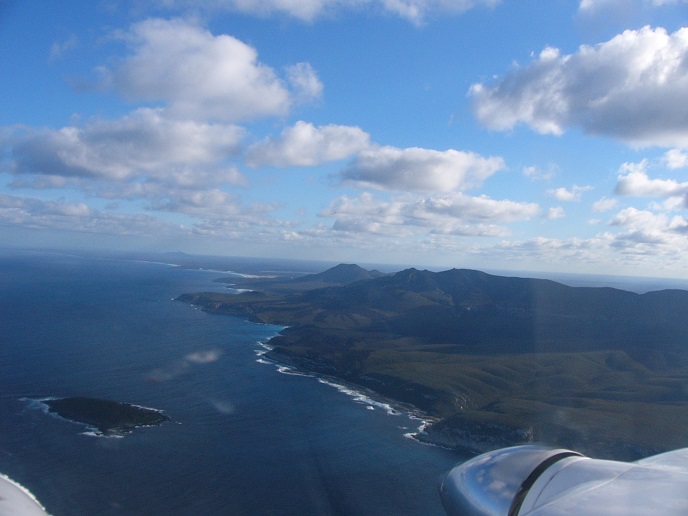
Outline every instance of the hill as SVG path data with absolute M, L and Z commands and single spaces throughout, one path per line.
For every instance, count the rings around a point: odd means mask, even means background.
M 354 264 L 340 264 L 320 273 L 308 275 L 292 280 L 294 283 L 317 282 L 322 282 L 342 285 L 346 285 L 357 281 L 373 279 L 385 276 L 385 274 L 375 270 L 370 271 Z
M 351 264 L 340 264 L 320 273 L 310 274 L 294 277 L 255 278 L 245 277 L 239 277 L 219 278 L 216 282 L 229 283 L 235 288 L 268 292 L 278 292 L 285 293 L 309 290 L 334 286 L 343 286 L 354 282 L 382 277 L 384 273 L 374 270 L 367 270 L 357 265 Z
M 180 300 L 200 305 L 207 311 L 244 316 L 256 321 L 289 326 L 273 341 L 272 358 L 318 373 L 331 375 L 372 389 L 395 400 L 410 403 L 440 420 L 420 438 L 478 450 L 522 440 L 544 440 L 560 446 L 577 446 L 595 455 L 634 458 L 660 450 L 688 445 L 688 381 L 688 291 L 669 290 L 639 294 L 611 288 L 571 287 L 548 280 L 496 276 L 473 270 L 455 269 L 438 273 L 408 269 L 395 274 L 368 278 L 340 286 L 288 292 L 232 295 L 203 293 L 180 296 Z M 495 429 L 508 440 L 494 440 Z

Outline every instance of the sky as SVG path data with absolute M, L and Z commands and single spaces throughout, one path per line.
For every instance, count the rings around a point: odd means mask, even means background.
M 201 254 L 309 259 L 339 262 L 406 264 L 420 266 L 593 273 L 688 278 L 688 0 L 208 0 L 202 3 L 185 0 L 0 0 L 0 242 L 5 246 L 117 250 L 178 251 Z

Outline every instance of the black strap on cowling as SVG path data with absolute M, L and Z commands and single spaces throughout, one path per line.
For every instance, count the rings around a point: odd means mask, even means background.
M 583 455 L 579 453 L 571 451 L 562 451 L 562 452 L 554 455 L 548 458 L 536 467 L 523 482 L 513 499 L 508 512 L 508 516 L 518 516 L 519 511 L 526 496 L 533 485 L 542 474 L 546 470 L 555 463 L 567 457 L 576 456 L 582 457 Z

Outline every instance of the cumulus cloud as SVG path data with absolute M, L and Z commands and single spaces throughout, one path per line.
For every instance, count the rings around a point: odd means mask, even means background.
M 545 267 L 551 267 L 552 263 L 562 264 L 567 263 L 588 269 L 593 272 L 600 273 L 599 262 L 603 260 L 610 264 L 608 271 L 617 274 L 621 271 L 632 273 L 640 267 L 652 270 L 657 274 L 661 271 L 665 274 L 685 274 L 688 255 L 686 248 L 687 240 L 685 234 L 661 223 L 657 225 L 648 221 L 654 232 L 647 233 L 618 226 L 619 233 L 606 231 L 587 238 L 577 238 L 559 239 L 540 237 L 520 242 L 504 242 L 496 246 L 484 246 L 479 250 L 481 257 L 487 260 L 497 256 L 514 260 L 527 260 L 531 263 L 538 263 Z M 671 219 L 663 219 L 664 224 Z
M 618 195 L 637 197 L 669 197 L 684 196 L 688 191 L 688 182 L 681 183 L 672 179 L 653 179 L 649 177 L 645 169 L 648 162 L 644 161 L 639 163 L 627 163 L 622 165 L 615 190 Z
M 561 55 L 558 49 L 546 48 L 528 65 L 517 68 L 493 85 L 479 83 L 472 85 L 469 91 L 477 118 L 488 127 L 498 130 L 507 130 L 522 122 L 540 133 L 562 134 L 567 127 L 578 126 L 590 134 L 610 136 L 636 146 L 654 145 L 680 147 L 688 147 L 688 104 L 685 100 L 688 87 L 688 28 L 682 28 L 670 35 L 662 28 L 645 27 L 640 30 L 628 30 L 608 41 L 595 46 L 583 45 L 575 54 Z
M 257 50 L 228 34 L 214 35 L 191 21 L 182 19 L 170 20 L 150 19 L 133 25 L 128 33 L 122 35 L 131 48 L 131 53 L 112 69 L 100 68 L 105 84 L 129 99 L 167 103 L 172 114 L 197 119 L 217 119 L 233 122 L 250 120 L 267 116 L 279 116 L 287 114 L 294 103 L 314 99 L 322 90 L 322 86 L 311 66 L 304 62 L 287 67 L 285 79 L 280 78 L 274 69 L 259 62 Z
M 167 196 L 158 196 L 151 201 L 151 209 L 184 214 L 201 219 L 203 224 L 213 224 L 224 223 L 235 224 L 242 221 L 257 225 L 268 223 L 263 219 L 266 214 L 275 208 L 271 206 L 263 204 L 243 205 L 239 198 L 232 194 L 218 189 L 192 190 L 183 189 L 172 192 Z
M 7 152 L 0 164 L 0 170 L 14 176 L 9 186 L 13 188 L 60 189 L 83 192 L 87 197 L 137 203 L 137 208 L 183 215 L 186 223 L 201 227 L 231 224 L 269 225 L 279 223 L 266 217 L 275 207 L 265 204 L 245 204 L 234 194 L 224 189 L 248 186 L 248 182 L 232 161 L 238 154 L 244 130 L 232 125 L 168 118 L 162 110 L 140 109 L 118 120 L 97 119 L 80 126 L 69 126 L 58 130 L 17 128 L 3 131 L 0 137 L 0 146 Z M 128 234 L 127 222 L 132 229 L 150 227 L 150 234 L 185 232 L 175 225 L 155 224 L 153 218 L 146 216 L 139 219 L 118 215 L 119 204 L 109 203 L 108 212 L 82 213 L 82 220 L 73 223 L 72 229 L 82 228 L 85 232 L 99 226 L 106 233 L 122 222 L 121 234 Z M 50 205 L 43 203 L 37 207 L 34 201 L 26 200 L 23 209 L 5 213 L 17 215 L 30 226 L 32 216 L 42 228 L 42 214 Z M 54 209 L 64 209 L 64 205 L 57 203 Z M 58 221 L 54 216 L 51 224 L 58 226 Z
M 685 152 L 679 149 L 671 149 L 665 153 L 663 159 L 663 163 L 670 169 L 677 169 L 684 168 L 688 167 L 688 152 Z
M 497 200 L 484 196 L 474 197 L 456 192 L 420 199 L 399 198 L 388 200 L 377 199 L 371 194 L 367 192 L 353 198 L 344 196 L 336 200 L 319 215 L 335 219 L 334 229 L 344 231 L 381 234 L 389 236 L 409 236 L 418 228 L 434 233 L 467 236 L 506 236 L 510 232 L 502 224 L 533 219 L 539 212 L 539 206 L 534 203 L 524 203 L 507 200 Z
M 595 202 L 592 206 L 592 211 L 596 213 L 609 211 L 615 208 L 618 204 L 618 200 L 611 198 L 603 197 Z
M 157 210 L 184 213 L 197 216 L 211 214 L 214 216 L 240 215 L 241 211 L 238 200 L 232 195 L 219 189 L 213 189 L 209 190 L 201 190 L 181 191 L 176 193 L 173 197 L 161 199 L 154 202 L 153 208 Z
M 439 151 L 420 148 L 410 148 L 402 149 L 389 146 L 368 149 L 361 151 L 354 161 L 340 172 L 343 181 L 361 187 L 370 187 L 384 190 L 418 192 L 448 192 L 464 190 L 480 186 L 484 180 L 505 167 L 502 157 L 490 157 L 486 158 L 474 153 L 454 150 Z
M 630 207 L 619 212 L 612 220 L 612 225 L 619 226 L 625 229 L 625 232 L 618 236 L 618 240 L 642 244 L 672 246 L 685 246 L 688 233 L 688 220 L 678 215 L 671 217 L 665 214 L 659 214 Z
M 319 79 L 315 71 L 309 63 L 302 62 L 286 67 L 287 82 L 292 86 L 293 98 L 295 102 L 301 103 L 305 103 L 313 101 L 317 99 L 321 96 L 324 87 L 322 83 Z
M 11 148 L 9 163 L 5 167 L 9 173 L 99 179 L 118 182 L 143 178 L 183 186 L 205 185 L 226 182 L 237 184 L 244 182 L 242 176 L 232 168 L 206 170 L 207 166 L 216 165 L 237 152 L 245 131 L 237 126 L 205 123 L 165 118 L 159 110 L 140 109 L 118 120 L 94 120 L 82 126 L 67 126 L 58 130 L 40 129 L 20 129 L 7 133 L 0 141 Z
M 134 215 L 110 213 L 94 209 L 81 202 L 72 202 L 48 200 L 0 194 L 0 225 L 7 226 L 19 226 L 38 229 L 77 231 L 87 233 L 115 235 L 134 235 L 141 236 L 179 234 L 183 233 L 179 227 L 172 224 L 160 221 L 153 217 L 146 215 Z
M 368 8 L 399 16 L 410 21 L 415 24 L 421 24 L 428 16 L 440 14 L 458 14 L 478 6 L 486 6 L 491 7 L 497 5 L 500 0 L 216 0 L 203 3 L 205 9 L 221 9 L 232 10 L 260 16 L 267 16 L 279 13 L 309 22 L 326 15 L 345 10 Z M 198 3 L 187 0 L 159 0 L 159 3 L 169 7 L 180 7 L 198 9 Z
M 683 3 L 688 3 L 688 0 L 580 0 L 579 7 L 579 11 L 586 13 L 594 13 L 604 9 L 621 9 L 626 10 L 637 5 L 637 6 L 656 7 L 667 5 L 671 5 Z
M 560 219 L 565 217 L 565 210 L 561 207 L 553 207 L 548 210 L 548 211 L 546 215 L 546 219 L 551 220 L 555 220 Z
M 584 186 L 573 185 L 572 189 L 568 189 L 564 187 L 553 189 L 547 191 L 548 195 L 549 195 L 560 201 L 570 202 L 575 201 L 579 201 L 583 193 L 594 188 L 588 185 Z
M 312 166 L 349 157 L 366 148 L 370 145 L 369 134 L 357 127 L 336 125 L 329 125 L 317 127 L 307 122 L 299 121 L 295 125 L 284 130 L 277 139 L 267 139 L 250 147 L 247 156 L 247 163 L 252 166 L 262 166 L 267 165 L 283 167 L 292 166 Z

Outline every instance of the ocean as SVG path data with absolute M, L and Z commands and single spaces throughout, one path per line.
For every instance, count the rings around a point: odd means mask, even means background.
M 223 285 L 212 281 L 223 274 L 142 261 L 103 259 L 62 254 L 4 251 L 0 255 L 0 471 L 24 486 L 54 515 L 176 514 L 279 515 L 299 514 L 420 515 L 444 514 L 437 491 L 441 478 L 452 466 L 466 458 L 454 452 L 419 443 L 408 436 L 422 424 L 417 418 L 339 384 L 287 370 L 262 359 L 263 344 L 282 328 L 251 323 L 239 318 L 208 314 L 173 299 L 184 292 L 226 290 Z M 141 428 L 122 438 L 94 436 L 84 427 L 45 413 L 37 399 L 70 396 L 104 398 L 163 410 L 173 420 L 152 428 Z

